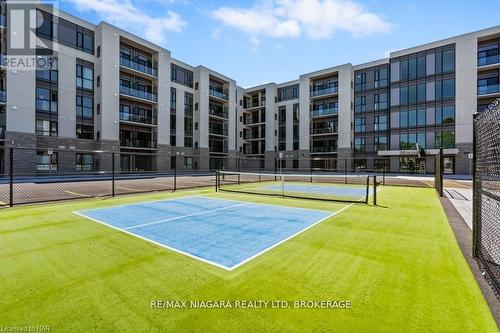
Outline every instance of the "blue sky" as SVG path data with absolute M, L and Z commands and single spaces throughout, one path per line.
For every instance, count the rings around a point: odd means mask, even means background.
M 432 1 L 319 0 L 204 1 L 188 0 L 60 0 L 59 8 L 95 23 L 104 20 L 161 45 L 171 51 L 173 57 L 192 65 L 203 65 L 235 79 L 240 86 L 247 87 L 267 82 L 283 82 L 296 79 L 300 74 L 349 62 L 356 64 L 383 58 L 388 52 L 500 24 L 497 15 L 485 15 L 485 13 L 500 13 L 500 1 L 454 1 L 448 0 Z

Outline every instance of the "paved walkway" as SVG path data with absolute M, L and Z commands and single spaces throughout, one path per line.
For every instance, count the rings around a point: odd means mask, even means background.
M 462 188 L 455 188 L 447 187 L 443 190 L 445 195 L 450 201 L 462 217 L 470 229 L 472 229 L 472 189 Z

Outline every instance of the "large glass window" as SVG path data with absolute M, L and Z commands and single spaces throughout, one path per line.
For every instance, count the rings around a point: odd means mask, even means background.
M 76 113 L 77 117 L 80 117 L 89 119 L 93 119 L 93 98 L 84 96 L 81 96 L 77 95 L 76 98 Z
M 388 72 L 387 68 L 381 68 L 383 69 L 375 70 L 374 75 L 374 81 L 375 79 L 374 86 L 375 88 L 379 88 L 386 87 L 388 84 Z
M 375 127 L 375 131 L 380 131 L 387 130 L 388 126 L 388 118 L 385 114 L 384 116 L 375 116 L 374 121 Z
M 403 81 L 408 80 L 408 60 L 404 60 L 400 61 L 400 80 Z
M 357 73 L 359 74 L 355 74 L 355 84 L 354 89 L 355 87 L 355 92 L 360 92 L 365 90 L 366 86 L 366 73 Z
M 51 153 L 53 154 L 48 154 L 48 152 L 43 152 L 39 151 L 38 153 L 37 151 L 37 159 L 36 170 L 39 171 L 57 171 L 58 167 L 58 153 L 56 152 Z
M 441 81 L 436 81 L 435 84 L 435 98 L 436 100 L 445 99 L 451 99 L 455 97 L 455 79 L 449 79 Z
M 365 132 L 366 130 L 366 118 L 362 117 L 363 118 L 355 118 L 355 132 Z
M 417 85 L 417 101 L 420 102 L 425 102 L 426 100 L 426 84 L 424 83 L 422 83 Z
M 408 104 L 415 104 L 417 99 L 417 90 L 415 85 L 408 87 Z
M 481 46 L 478 49 L 478 66 L 483 66 L 491 64 L 498 63 L 500 59 L 499 56 L 499 46 L 498 42 L 495 42 L 490 44 Z
M 424 108 L 422 108 L 417 110 L 417 125 L 420 126 L 425 126 L 426 122 L 426 109 Z
M 58 95 L 56 90 L 52 90 L 43 88 L 36 88 L 36 106 L 37 110 L 41 111 L 52 112 L 57 112 L 58 108 Z
M 388 149 L 387 148 L 387 136 L 378 136 L 374 138 L 374 147 L 375 151 L 384 150 Z
M 437 130 L 435 134 L 435 147 L 438 148 L 455 148 L 455 131 L 452 129 L 448 129 L 444 130 Z
M 399 124 L 401 128 L 405 128 L 408 127 L 408 111 L 400 111 L 400 124 Z
M 444 73 L 451 72 L 455 70 L 455 51 L 453 50 L 447 50 L 442 53 L 443 58 L 442 67 Z
M 363 138 L 355 138 L 355 144 L 354 148 L 355 152 L 364 152 L 366 149 L 366 138 L 362 137 Z
M 76 73 L 76 84 L 77 88 L 81 88 L 89 90 L 93 90 L 93 68 L 82 65 L 77 64 Z
M 417 124 L 417 119 L 416 110 L 413 109 L 408 111 L 408 126 L 411 127 L 415 127 Z
M 78 139 L 87 139 L 91 140 L 94 139 L 94 127 L 91 125 L 77 124 L 76 127 L 76 134 Z
M 500 91 L 499 86 L 499 76 L 497 75 L 496 75 L 488 77 L 482 78 L 478 80 L 478 94 L 481 95 L 493 93 L 496 93 Z
M 418 57 L 417 62 L 417 74 L 418 78 L 422 78 L 426 76 L 426 56 L 424 55 L 422 55 Z
M 355 112 L 364 112 L 366 109 L 366 97 L 364 96 L 357 96 L 359 97 L 355 97 Z
M 36 126 L 35 130 L 37 135 L 48 136 L 56 136 L 58 135 L 57 126 L 57 121 L 41 120 L 36 120 Z
M 453 124 L 455 121 L 455 107 L 453 106 L 445 106 L 443 107 L 436 107 L 435 112 L 435 123 L 438 124 Z
M 385 93 L 374 94 L 374 108 L 376 111 L 379 110 L 386 110 L 388 107 L 388 95 L 389 94 Z
M 405 105 L 408 104 L 408 87 L 400 87 L 400 103 L 401 105 Z
M 77 153 L 76 156 L 76 171 L 94 171 L 94 155 L 92 154 L 85 154 Z
M 413 58 L 408 60 L 408 78 L 409 80 L 413 80 L 416 79 L 417 75 L 417 59 L 415 58 Z

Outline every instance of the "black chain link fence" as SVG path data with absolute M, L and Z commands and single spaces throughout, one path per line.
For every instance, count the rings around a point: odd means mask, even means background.
M 496 294 L 500 299 L 500 101 L 498 99 L 483 112 L 475 116 L 474 121 L 474 167 L 473 196 L 473 254 L 476 258 L 487 279 L 492 286 Z
M 206 156 L 204 160 L 198 155 L 156 153 L 118 152 L 68 149 L 18 148 L 0 147 L 0 208 L 14 205 L 84 198 L 100 197 L 156 191 L 171 191 L 198 187 L 215 186 L 215 170 L 221 170 L 259 173 L 329 174 L 348 175 L 377 175 L 381 185 L 432 187 L 434 182 L 427 177 L 415 177 L 411 175 L 388 173 L 389 163 L 376 164 L 370 169 L 366 167 L 366 159 L 346 158 L 296 158 L 288 157 L 284 158 L 223 156 Z

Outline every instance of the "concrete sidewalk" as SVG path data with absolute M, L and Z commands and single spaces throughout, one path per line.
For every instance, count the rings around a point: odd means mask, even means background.
M 448 187 L 443 190 L 445 195 L 450 201 L 459 213 L 466 223 L 471 230 L 472 228 L 472 199 L 473 193 L 472 189 L 460 188 L 448 188 Z

